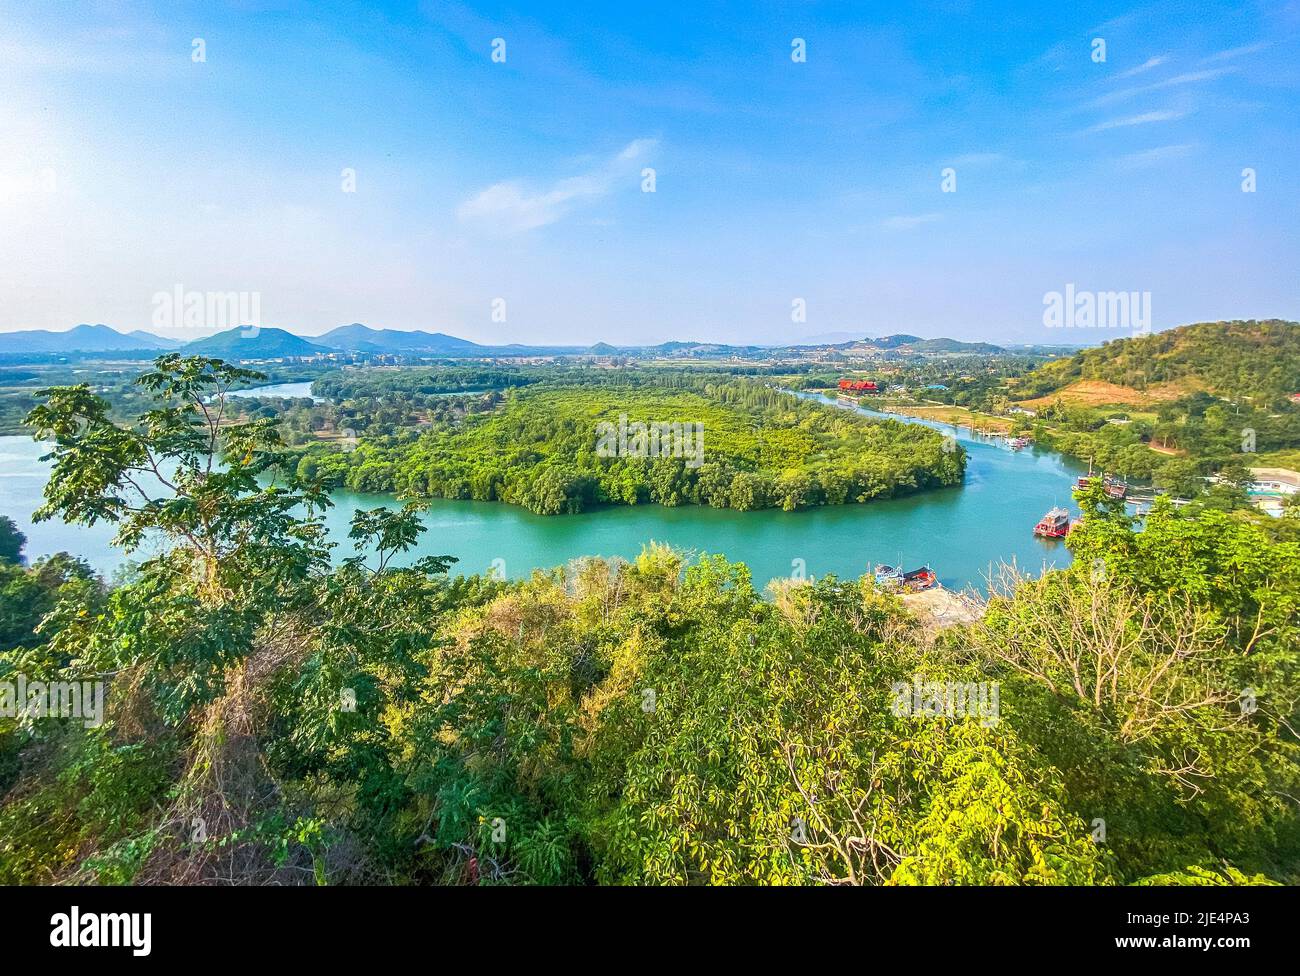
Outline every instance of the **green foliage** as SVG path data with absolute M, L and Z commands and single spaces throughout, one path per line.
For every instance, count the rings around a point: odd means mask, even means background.
M 355 450 L 321 456 L 322 447 L 307 456 L 302 470 L 357 491 L 393 491 L 410 496 L 495 500 L 521 505 L 539 514 L 573 513 L 599 504 L 698 504 L 746 510 L 778 506 L 787 509 L 865 501 L 961 482 L 965 453 L 945 450 L 942 438 L 932 431 L 892 421 L 876 421 L 806 402 L 757 382 L 710 383 L 682 377 L 682 389 L 590 382 L 578 386 L 538 387 L 509 394 L 502 409 L 435 425 L 426 433 L 363 438 Z M 702 441 L 688 443 L 681 455 L 630 456 L 616 443 L 614 457 L 600 451 L 602 423 L 618 428 L 621 417 L 629 423 L 702 425 Z
M 22 553 L 27 541 L 25 536 L 9 516 L 0 515 L 0 563 L 20 563 L 23 558 Z
M 1261 875 L 1248 876 L 1230 866 L 1224 868 L 1221 872 L 1198 866 L 1190 866 L 1186 870 L 1170 872 L 1141 879 L 1133 884 L 1141 886 L 1180 885 L 1181 886 L 1225 886 L 1248 885 L 1276 885 L 1277 883 Z
M 423 398 L 454 394 L 473 393 L 524 386 L 541 380 L 541 371 L 516 368 L 486 368 L 462 366 L 448 366 L 399 370 L 346 370 L 327 373 L 314 381 L 312 389 L 315 395 L 335 400 L 368 400 L 411 401 L 420 406 L 429 406 L 431 402 Z
M 1118 868 L 1127 877 L 1178 870 L 1190 863 L 1232 862 L 1248 870 L 1292 877 L 1299 853 L 1294 800 L 1300 760 L 1293 734 L 1300 681 L 1296 649 L 1300 634 L 1300 545 L 1285 525 L 1224 512 L 1179 510 L 1159 503 L 1138 532 L 1121 507 L 1095 490 L 1084 496 L 1085 521 L 1068 539 L 1077 559 L 1071 569 L 1009 587 L 991 604 L 975 643 L 1009 676 L 1002 701 L 1011 702 L 1010 719 L 1063 776 L 1076 812 L 1086 820 L 1103 819 Z

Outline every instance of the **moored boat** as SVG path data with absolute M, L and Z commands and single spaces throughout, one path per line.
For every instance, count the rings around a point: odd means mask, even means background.
M 926 590 L 935 587 L 938 582 L 936 574 L 927 565 L 903 574 L 903 585 L 905 589 L 912 591 Z
M 911 592 L 930 589 L 938 585 L 937 576 L 929 566 L 925 565 L 915 570 L 904 572 L 901 568 L 885 564 L 878 564 L 874 570 L 874 577 L 878 586 L 888 589 L 899 589 Z
M 1126 497 L 1128 489 L 1127 484 L 1121 479 L 1106 473 L 1101 479 L 1104 492 L 1109 498 L 1122 499 Z M 1084 491 L 1098 480 L 1092 476 L 1079 476 L 1076 482 L 1076 487 Z
M 1089 488 L 1093 481 L 1093 460 L 1090 456 L 1089 461 L 1088 475 L 1084 476 L 1079 476 L 1076 480 L 1076 488 L 1080 490 L 1085 490 Z
M 1059 507 L 1054 507 L 1041 518 L 1032 531 L 1035 536 L 1046 538 L 1062 538 L 1069 533 L 1070 525 L 1070 517 L 1068 511 Z
M 901 585 L 903 578 L 902 570 L 896 567 L 885 564 L 878 564 L 874 570 L 874 575 L 876 583 L 883 587 L 893 587 Z

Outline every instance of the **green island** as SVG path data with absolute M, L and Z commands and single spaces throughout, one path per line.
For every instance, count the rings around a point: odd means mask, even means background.
M 1213 885 L 1295 883 L 1300 862 L 1300 751 L 1294 733 L 1300 690 L 1300 518 L 1157 503 L 1140 523 L 1096 485 L 1077 495 L 1084 522 L 1066 541 L 1075 563 L 1033 579 L 1004 570 L 977 620 L 934 629 L 872 579 L 784 580 L 758 592 L 745 565 L 651 545 L 632 561 L 588 558 L 520 580 L 451 575 L 452 560 L 432 555 L 401 566 L 423 531 L 418 505 L 356 512 L 350 558 L 334 560 L 318 513 L 329 501 L 319 482 L 305 481 L 274 417 L 225 418 L 226 390 L 258 376 L 211 359 L 165 355 L 134 384 L 149 409 L 122 421 L 85 384 L 44 390 L 26 422 L 55 448 L 41 518 L 116 525 L 119 546 L 142 557 L 109 584 L 67 553 L 22 564 L 23 535 L 0 518 L 0 690 L 24 682 L 108 685 L 83 722 L 40 713 L 0 717 L 0 883 L 341 884 L 1168 884 Z M 592 391 L 553 390 L 536 403 L 568 404 L 568 418 L 596 416 Z M 693 400 L 715 423 L 743 416 L 713 403 Z M 681 404 L 680 396 L 647 392 L 638 405 Z M 169 490 L 148 491 L 147 473 L 168 472 Z M 780 450 L 831 434 L 815 425 Z
M 744 510 L 778 507 L 788 510 L 859 502 L 961 483 L 966 458 L 960 447 L 930 429 L 889 420 L 874 420 L 801 399 L 758 380 L 701 378 L 670 373 L 636 385 L 589 373 L 573 384 L 566 379 L 509 391 L 502 398 L 489 398 L 483 412 L 427 411 L 389 435 L 372 422 L 346 450 L 336 441 L 322 441 L 308 448 L 298 465 L 298 475 L 359 491 L 387 491 L 409 496 L 508 502 L 541 514 L 576 513 L 596 505 L 695 504 Z M 370 380 L 369 392 L 402 400 L 449 385 L 445 379 L 391 374 Z M 328 378 L 315 382 L 321 392 L 343 388 Z M 667 425 L 662 442 L 658 442 L 656 425 Z M 638 447 L 636 424 L 645 427 Z

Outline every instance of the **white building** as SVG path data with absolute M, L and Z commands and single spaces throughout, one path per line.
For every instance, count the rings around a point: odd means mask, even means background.
M 1265 512 L 1275 515 L 1281 514 L 1287 498 L 1300 492 L 1300 472 L 1282 468 L 1261 468 L 1249 468 L 1254 480 L 1246 487 L 1253 503 Z

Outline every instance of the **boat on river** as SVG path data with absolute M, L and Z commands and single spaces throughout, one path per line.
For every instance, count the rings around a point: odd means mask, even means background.
M 1045 514 L 1034 527 L 1033 534 L 1038 537 L 1047 538 L 1064 538 L 1070 530 L 1070 516 L 1068 511 L 1059 507 L 1054 507 Z
M 1112 499 L 1124 499 L 1128 492 L 1128 486 L 1124 480 L 1109 473 L 1103 473 L 1101 480 L 1105 494 Z M 1076 488 L 1080 490 L 1086 490 L 1097 480 L 1093 475 L 1093 460 L 1090 456 L 1088 474 L 1080 476 L 1076 479 Z
M 1128 485 L 1121 479 L 1106 473 L 1101 479 L 1105 494 L 1112 499 L 1124 499 L 1128 491 Z M 1097 479 L 1091 476 L 1080 476 L 1075 483 L 1080 490 L 1087 490 Z
M 937 576 L 928 565 L 906 572 L 900 568 L 885 564 L 878 564 L 874 570 L 874 579 L 881 588 L 914 592 L 930 589 L 938 585 Z

